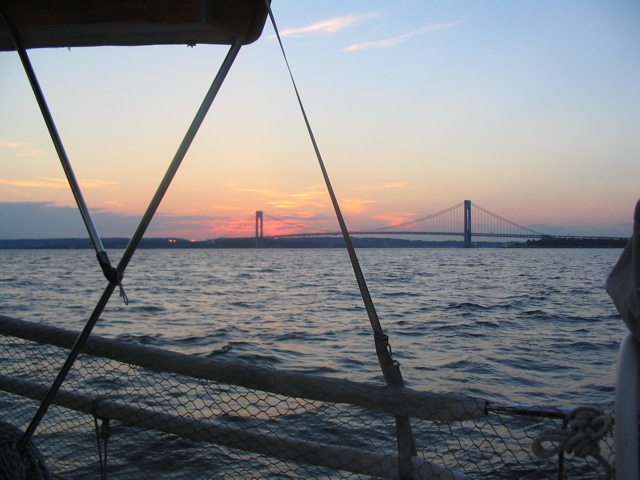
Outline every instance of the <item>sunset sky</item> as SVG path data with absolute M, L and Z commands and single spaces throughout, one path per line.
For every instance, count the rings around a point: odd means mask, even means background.
M 548 233 L 630 235 L 633 207 L 640 195 L 640 1 L 563 1 L 273 0 L 273 8 L 293 72 L 324 159 L 350 229 L 381 227 L 434 214 L 466 199 L 509 220 Z M 101 236 L 131 236 L 228 49 L 220 46 L 115 47 L 30 50 L 30 57 Z M 324 229 L 335 226 L 331 206 L 273 30 L 268 22 L 260 40 L 243 48 L 147 234 L 198 239 L 217 238 L 257 211 Z M 86 235 L 60 165 L 16 53 L 0 51 L 0 238 L 75 237 Z

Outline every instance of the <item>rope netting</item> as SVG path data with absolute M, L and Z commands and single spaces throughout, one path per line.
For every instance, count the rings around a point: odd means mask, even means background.
M 33 439 L 55 478 L 71 479 L 90 478 L 244 478 L 398 478 L 395 415 L 401 413 L 410 417 L 418 455 L 414 459 L 414 478 L 558 478 L 559 467 L 563 478 L 606 478 L 606 472 L 597 460 L 570 455 L 541 458 L 532 453 L 532 443 L 544 432 L 566 428 L 560 411 L 550 418 L 488 408 L 482 400 L 455 395 L 438 395 L 407 389 L 391 397 L 369 398 L 368 388 L 390 389 L 386 387 L 284 372 L 269 367 L 231 364 L 228 368 L 205 359 L 95 337 L 80 356 Z M 0 410 L 3 420 L 24 430 L 69 351 L 53 344 L 65 344 L 74 333 L 48 327 L 36 329 L 33 323 L 4 318 L 0 324 L 2 343 L 0 354 L 3 370 L 0 380 Z M 600 443 L 600 455 L 610 462 L 613 454 L 610 433 Z M 177 371 L 198 370 L 193 376 L 164 371 L 166 363 L 174 361 Z M 355 402 L 317 400 L 320 396 L 329 399 L 353 398 Z M 272 392 L 287 389 L 299 391 L 295 396 Z M 94 354 L 107 347 L 111 353 L 105 356 Z M 245 384 L 264 385 L 264 389 L 250 388 Z M 226 379 L 219 382 L 205 377 Z

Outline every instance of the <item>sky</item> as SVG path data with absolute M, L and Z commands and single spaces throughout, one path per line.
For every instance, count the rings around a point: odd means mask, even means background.
M 541 1 L 274 0 L 272 6 L 291 67 L 323 158 L 350 229 L 377 228 L 424 217 L 467 200 L 508 220 L 544 233 L 629 236 L 634 206 L 640 195 L 640 1 Z M 35 49 L 28 52 L 100 236 L 131 236 L 182 139 L 227 50 L 219 45 Z M 201 240 L 222 236 L 260 209 L 270 216 L 328 229 L 337 224 L 272 26 L 268 22 L 260 39 L 242 49 L 146 235 Z M 87 235 L 16 52 L 0 52 L 0 239 L 81 237 Z

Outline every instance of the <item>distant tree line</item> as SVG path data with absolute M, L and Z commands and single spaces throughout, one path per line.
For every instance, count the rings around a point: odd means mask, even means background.
M 544 236 L 538 240 L 528 240 L 522 245 L 526 247 L 553 248 L 623 248 L 629 240 L 625 238 L 588 237 L 560 237 Z

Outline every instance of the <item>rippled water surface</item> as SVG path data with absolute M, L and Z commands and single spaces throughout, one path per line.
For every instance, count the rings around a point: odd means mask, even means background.
M 482 396 L 497 402 L 524 402 L 571 408 L 586 404 L 612 408 L 615 363 L 619 344 L 626 330 L 604 289 L 605 280 L 622 250 L 612 249 L 366 249 L 357 251 L 381 321 L 408 385 L 421 389 L 462 392 Z M 115 293 L 94 332 L 101 335 L 204 356 L 220 355 L 254 363 L 357 380 L 380 379 L 369 322 L 344 249 L 264 250 L 142 250 L 136 253 L 126 273 L 124 285 L 131 303 L 126 307 Z M 106 285 L 91 250 L 0 250 L 0 314 L 80 330 Z

